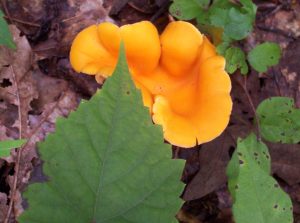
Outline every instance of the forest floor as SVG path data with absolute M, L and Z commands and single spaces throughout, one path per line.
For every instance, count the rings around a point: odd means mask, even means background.
M 6 219 L 10 222 L 16 222 L 16 216 L 20 215 L 26 205 L 21 194 L 29 183 L 43 180 L 42 169 L 42 162 L 39 158 L 36 148 L 36 142 L 42 141 L 48 133 L 54 131 L 56 117 L 66 116 L 77 107 L 81 99 L 89 99 L 101 85 L 97 84 L 93 77 L 77 73 L 71 68 L 68 56 L 71 43 L 77 33 L 89 25 L 111 20 L 120 25 L 145 20 L 151 20 L 161 32 L 170 19 L 168 12 L 169 0 L 96 0 L 31 0 L 29 5 L 28 0 L 8 1 L 3 0 L 0 6 L 10 24 L 10 28 L 18 49 L 13 52 L 0 46 L 0 140 L 23 138 L 29 139 L 28 143 L 20 150 L 13 151 L 9 157 L 0 160 L 0 221 Z M 271 1 L 256 1 L 258 8 L 255 27 L 252 33 L 240 46 L 247 51 L 257 44 L 266 41 L 279 42 L 283 52 L 280 64 L 264 73 L 250 72 L 246 77 L 237 72 L 231 76 L 232 84 L 233 111 L 229 126 L 222 135 L 213 141 L 189 150 L 174 148 L 177 157 L 188 160 L 182 178 L 187 185 L 181 197 L 186 201 L 177 216 L 181 223 L 232 223 L 231 200 L 227 188 L 225 170 L 231 155 L 235 148 L 238 137 L 244 137 L 254 130 L 253 124 L 254 114 L 249 101 L 249 95 L 255 107 L 264 99 L 273 96 L 286 96 L 294 98 L 297 107 L 300 107 L 300 1 L 269 0 Z M 272 160 L 272 173 L 282 187 L 292 197 L 295 222 L 300 222 L 300 145 L 274 144 L 268 143 Z

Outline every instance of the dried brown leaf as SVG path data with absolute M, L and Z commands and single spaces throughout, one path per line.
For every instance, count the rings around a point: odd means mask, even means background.
M 187 186 L 183 198 L 185 200 L 192 200 L 197 199 L 203 197 L 216 189 L 221 185 L 226 182 L 226 178 L 225 171 L 226 165 L 229 160 L 228 150 L 229 148 L 226 141 L 229 139 L 231 144 L 231 139 L 223 134 L 221 137 L 211 143 L 206 144 L 201 147 L 199 155 L 200 169 L 196 175 Z
M 51 21 L 51 25 L 47 40 L 38 44 L 33 50 L 41 56 L 47 57 L 54 56 L 67 56 L 70 48 L 71 43 L 76 35 L 84 28 L 90 25 L 97 24 L 101 22 L 108 21 L 112 21 L 108 16 L 108 14 L 104 8 L 102 0 L 70 0 L 57 3 L 53 3 L 45 0 L 45 4 L 52 8 L 55 8 L 57 16 L 53 17 Z
M 30 103 L 35 97 L 36 99 L 38 95 L 35 82 L 32 76 L 31 70 L 32 62 L 32 54 L 31 47 L 28 42 L 25 36 L 20 36 L 20 32 L 15 25 L 11 25 L 10 29 L 17 46 L 17 51 L 6 51 L 6 55 L 9 59 L 8 66 L 4 66 L 0 67 L 0 82 L 9 81 L 10 85 L 6 86 L 0 88 L 0 98 L 5 102 L 7 107 L 14 105 L 20 110 L 19 124 L 18 127 L 22 126 L 20 132 L 22 128 L 22 136 L 25 137 L 27 133 L 27 129 L 28 125 L 27 121 L 28 119 L 28 113 L 31 109 Z
M 0 192 L 0 220 L 5 218 L 7 210 L 8 210 L 7 199 L 7 195 L 4 193 Z
M 268 143 L 268 146 L 270 150 L 270 153 L 272 161 L 272 169 L 273 173 L 274 173 L 282 179 L 286 181 L 289 185 L 294 185 L 298 183 L 300 183 L 300 145 L 296 144 L 294 145 L 274 143 Z

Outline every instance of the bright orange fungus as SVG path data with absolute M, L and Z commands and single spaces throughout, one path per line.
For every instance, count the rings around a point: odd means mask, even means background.
M 165 139 L 174 145 L 185 147 L 192 147 L 198 144 L 210 141 L 220 135 L 228 124 L 232 106 L 232 101 L 230 96 L 231 84 L 229 76 L 225 71 L 225 59 L 217 54 L 215 48 L 204 35 L 199 32 L 192 24 L 180 21 L 170 23 L 159 37 L 158 31 L 152 23 L 145 21 L 120 27 L 110 23 L 105 23 L 90 26 L 79 33 L 72 44 L 70 55 L 71 64 L 77 72 L 82 72 L 87 74 L 106 77 L 111 75 L 117 63 L 119 48 L 122 39 L 124 42 L 129 68 L 136 86 L 142 91 L 144 105 L 150 108 L 153 121 L 157 124 L 162 125 Z

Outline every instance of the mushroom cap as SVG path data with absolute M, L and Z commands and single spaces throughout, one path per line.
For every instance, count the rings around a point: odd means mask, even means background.
M 142 92 L 144 105 L 149 107 L 154 123 L 162 125 L 165 139 L 174 145 L 186 148 L 210 141 L 220 135 L 228 124 L 232 108 L 232 101 L 230 96 L 231 84 L 229 76 L 225 71 L 225 59 L 217 54 L 215 48 L 206 37 L 199 32 L 192 24 L 182 21 L 170 22 L 160 37 L 154 25 L 146 21 L 129 25 L 119 27 L 111 23 L 90 26 L 79 33 L 72 44 L 70 55 L 71 64 L 77 72 L 107 77 L 112 74 L 117 62 L 120 42 L 124 42 L 129 69 L 136 85 Z

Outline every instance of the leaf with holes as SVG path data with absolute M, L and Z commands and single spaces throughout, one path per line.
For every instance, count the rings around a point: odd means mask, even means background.
M 12 36 L 9 30 L 7 23 L 3 17 L 4 17 L 4 15 L 2 11 L 0 9 L 0 45 L 4 45 L 12 49 L 16 49 L 16 46 L 14 42 L 13 41 Z
M 263 138 L 267 140 L 272 142 L 291 143 L 296 143 L 300 142 L 300 109 L 296 109 L 294 104 L 294 100 L 292 98 L 284 97 L 273 97 L 265 100 L 258 106 L 257 110 L 261 131 Z
M 281 54 L 281 50 L 278 44 L 269 42 L 265 42 L 267 43 L 260 44 L 250 51 L 248 55 L 248 60 L 250 64 L 256 71 L 261 72 L 266 72 L 268 68 L 268 67 L 273 66 L 278 64 Z
M 28 200 L 29 208 L 17 219 L 21 223 L 64 223 L 68 222 L 77 223 L 89 222 L 122 223 L 146 223 L 153 222 L 157 223 L 176 222 L 175 215 L 182 202 L 179 198 L 183 185 L 180 181 L 182 169 L 184 164 L 183 160 L 171 160 L 171 146 L 164 143 L 161 126 L 153 125 L 147 108 L 143 106 L 141 95 L 132 82 L 125 59 L 124 49 L 122 48 L 118 65 L 113 75 L 107 79 L 103 87 L 90 101 L 81 103 L 77 111 L 72 113 L 67 119 L 59 119 L 56 124 L 56 132 L 48 136 L 45 141 L 39 145 L 39 151 L 44 162 L 43 167 L 44 173 L 48 176 L 49 182 L 31 184 L 23 196 Z
M 25 139 L 22 139 L 18 140 L 10 140 L 0 141 L 0 157 L 5 157 L 10 155 L 10 153 L 11 149 L 18 148 L 22 146 L 26 141 Z
M 228 184 L 230 192 L 233 198 L 233 214 L 236 223 L 293 223 L 292 206 L 291 200 L 288 196 L 280 187 L 273 177 L 271 175 L 270 177 L 271 167 L 270 157 L 267 146 L 263 143 L 258 141 L 254 134 L 250 134 L 245 140 L 238 140 L 238 145 L 227 168 Z

